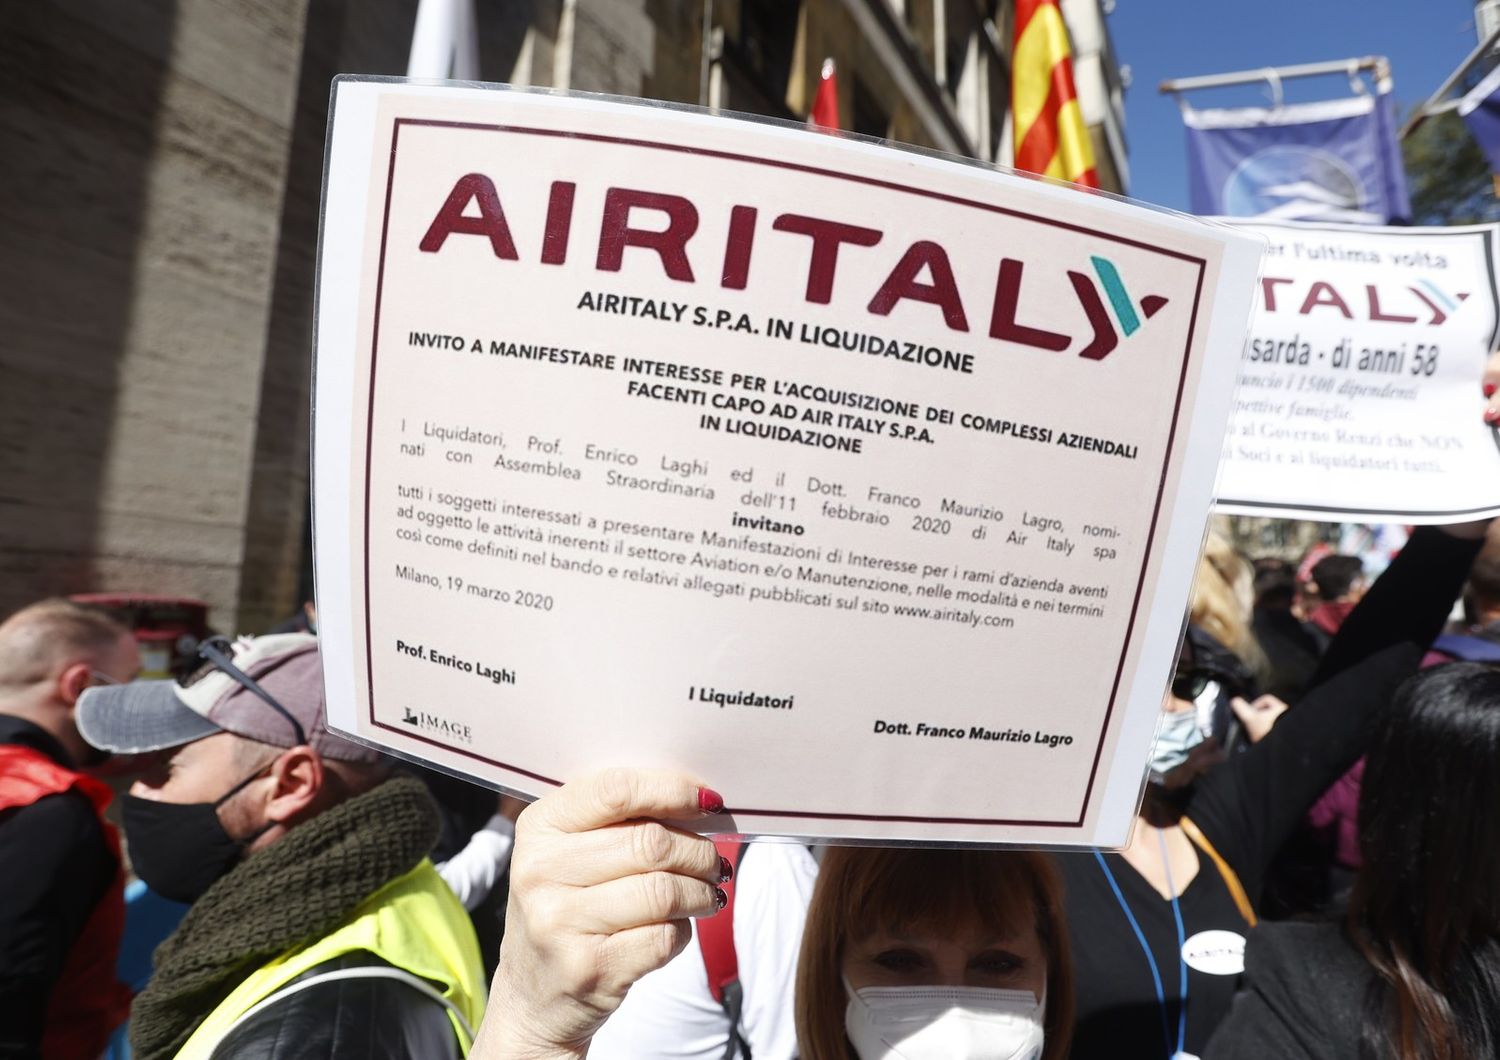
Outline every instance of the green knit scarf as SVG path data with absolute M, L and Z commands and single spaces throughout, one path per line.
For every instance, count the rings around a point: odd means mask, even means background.
M 292 828 L 277 842 L 247 857 L 194 902 L 178 929 L 155 950 L 153 978 L 133 1003 L 130 1026 L 131 1047 L 138 1060 L 170 1060 L 217 1005 L 254 970 L 285 951 L 327 934 L 370 894 L 414 868 L 430 852 L 439 832 L 439 817 L 425 786 L 412 776 L 399 775 Z

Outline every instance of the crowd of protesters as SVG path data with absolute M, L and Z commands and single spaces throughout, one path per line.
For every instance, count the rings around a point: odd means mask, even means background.
M 0 625 L 0 1059 L 135 1056 L 147 1060 L 347 1058 L 732 1057 L 881 1060 L 982 1057 L 1005 1060 L 1344 1057 L 1374 1060 L 1479 1060 L 1500 1054 L 1500 534 L 1485 522 L 1417 528 L 1376 579 L 1349 555 L 1251 561 L 1218 536 L 1209 537 L 1151 758 L 1145 797 L 1124 850 L 1059 853 L 716 842 L 691 828 L 724 801 L 698 778 L 616 767 L 571 782 L 528 808 L 447 774 L 430 773 L 327 730 L 315 612 L 307 608 L 290 631 L 237 640 L 208 638 L 174 680 L 142 681 L 131 633 L 102 611 L 58 598 L 22 609 Z M 129 879 L 182 906 L 180 922 L 155 948 L 151 978 L 135 995 L 116 977 Z

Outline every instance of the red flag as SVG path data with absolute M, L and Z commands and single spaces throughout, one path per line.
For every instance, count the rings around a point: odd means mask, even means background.
M 1057 0 L 1017 0 L 1012 68 L 1013 81 L 1012 98 L 1016 168 L 1068 180 L 1089 187 L 1099 187 L 1088 129 L 1084 122 L 1073 79 L 1070 40 Z
M 808 120 L 809 127 L 837 130 L 840 128 L 835 62 L 831 57 L 825 59 L 821 71 L 820 81 Z

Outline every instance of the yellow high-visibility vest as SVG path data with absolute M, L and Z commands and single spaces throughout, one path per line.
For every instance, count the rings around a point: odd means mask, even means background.
M 186 1042 L 175 1060 L 208 1060 L 219 1043 L 248 1011 L 295 979 L 331 959 L 356 951 L 368 951 L 395 967 L 432 983 L 433 989 L 452 1005 L 448 1013 L 465 1056 L 471 1044 L 468 1029 L 477 1030 L 485 1005 L 484 974 L 477 941 L 469 915 L 426 858 L 417 867 L 372 894 L 329 934 L 286 952 L 256 970 L 221 1002 Z

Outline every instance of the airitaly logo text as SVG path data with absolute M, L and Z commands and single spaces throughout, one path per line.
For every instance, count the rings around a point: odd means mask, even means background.
M 544 200 L 536 187 L 508 188 L 509 201 L 503 203 L 499 184 L 486 173 L 459 176 L 443 202 L 432 202 L 432 220 L 416 245 L 422 254 L 437 255 L 454 243 L 488 248 L 497 269 L 568 265 L 627 278 L 664 277 L 681 284 L 734 290 L 779 286 L 786 297 L 799 288 L 803 302 L 886 318 L 905 303 L 955 333 L 971 335 L 983 327 L 991 340 L 1056 352 L 1077 349 L 1076 357 L 1102 361 L 1170 301 L 1165 295 L 1147 294 L 1136 302 L 1116 264 L 1106 257 L 1091 256 L 1092 272 L 1065 270 L 1091 334 L 1071 334 L 1058 328 L 1075 326 L 1077 311 L 1050 294 L 1035 279 L 1037 272 L 1057 265 L 1012 251 L 989 259 L 960 258 L 957 268 L 947 247 L 935 240 L 788 210 L 763 218 L 759 206 L 732 205 L 718 222 L 727 225 L 727 237 L 708 241 L 700 236 L 705 211 L 724 212 L 723 204 L 650 189 L 588 186 L 565 180 L 552 181 Z M 763 333 L 765 323 L 727 313 L 686 317 L 689 303 L 586 292 L 576 308 Z M 509 212 L 543 218 L 540 236 L 512 231 Z M 752 270 L 752 263 L 774 242 L 782 268 Z M 855 259 L 862 263 L 859 276 L 851 276 Z

